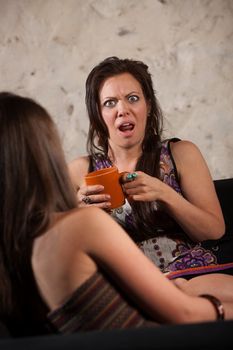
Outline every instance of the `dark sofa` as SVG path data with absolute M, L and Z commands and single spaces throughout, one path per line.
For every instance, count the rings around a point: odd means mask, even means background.
M 231 321 L 213 322 L 183 325 L 164 325 L 151 329 L 136 329 L 103 331 L 96 331 L 84 333 L 79 333 L 71 335 L 56 335 L 16 338 L 13 338 L 4 324 L 0 321 L 0 349 L 5 350 L 28 349 L 39 350 L 46 349 L 50 350 L 55 349 L 82 350 L 98 348 L 99 349 L 198 349 L 233 349 L 233 320 Z M 226 232 L 222 239 L 217 242 L 216 246 L 222 245 L 226 259 L 233 261 L 233 178 L 226 179 L 216 180 L 214 182 L 223 212 L 226 224 Z M 212 243 L 207 242 L 207 245 Z

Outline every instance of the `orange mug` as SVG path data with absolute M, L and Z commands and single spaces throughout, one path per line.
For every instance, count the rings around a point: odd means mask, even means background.
M 114 209 L 122 206 L 125 202 L 125 195 L 124 195 L 122 187 L 120 183 L 120 179 L 121 177 L 125 172 L 120 173 L 117 167 L 115 166 L 111 166 L 113 167 L 105 168 L 88 173 L 85 177 L 86 186 L 87 185 L 95 185 L 99 184 L 104 186 L 104 190 L 99 193 L 105 193 L 110 195 L 111 197 L 110 202 L 111 200 L 111 209 Z

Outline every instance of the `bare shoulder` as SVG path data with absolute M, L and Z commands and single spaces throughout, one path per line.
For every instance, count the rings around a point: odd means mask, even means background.
M 193 143 L 193 142 L 186 140 L 181 140 L 183 141 L 175 142 L 171 142 L 171 151 L 176 163 L 192 162 L 192 163 L 196 161 L 194 160 L 204 161 L 204 159 L 198 146 Z
M 67 214 L 63 224 L 66 228 L 66 230 L 69 234 L 66 233 L 61 239 L 61 245 L 66 244 L 68 239 L 73 248 L 69 247 L 70 251 L 74 252 L 78 249 L 88 254 L 95 249 L 96 254 L 97 254 L 104 249 L 108 250 L 110 246 L 114 241 L 116 245 L 121 236 L 120 232 L 123 231 L 123 237 L 126 235 L 118 224 L 114 221 L 110 215 L 103 210 L 97 207 L 92 206 L 88 208 L 78 208 L 73 211 L 68 215 Z M 115 231 L 117 233 L 114 235 Z
M 179 175 L 183 175 L 188 173 L 190 177 L 192 173 L 193 172 L 198 172 L 204 176 L 210 176 L 208 166 L 200 150 L 197 145 L 190 141 L 184 140 L 185 141 L 173 142 L 171 144 L 171 150 L 177 169 Z
M 81 156 L 83 157 L 79 157 L 71 161 L 68 165 L 68 167 L 72 182 L 77 189 L 80 187 L 83 181 L 84 176 L 88 173 L 89 163 L 89 157 L 87 156 Z
M 101 218 L 107 216 L 100 208 L 94 207 L 88 208 L 76 208 L 66 212 L 57 214 L 57 216 L 54 223 L 48 231 L 47 231 L 45 236 L 50 237 L 46 240 L 53 242 L 54 248 L 57 247 L 57 250 L 64 253 L 65 251 L 69 256 L 76 251 L 81 249 L 82 243 L 90 229 L 94 231 L 95 225 L 97 218 Z
M 35 276 L 42 294 L 50 307 L 55 308 L 59 305 L 80 285 L 90 276 L 96 271 L 97 267 L 93 259 L 88 256 L 86 247 L 87 245 L 85 235 L 87 226 L 89 240 L 91 240 L 91 236 L 89 231 L 95 232 L 91 226 L 91 229 L 85 224 L 89 222 L 88 217 L 93 222 L 94 218 L 101 209 L 95 208 L 77 208 L 67 212 L 55 214 L 53 222 L 48 230 L 42 235 L 36 238 L 33 245 L 32 265 Z
M 180 140 L 182 141 L 175 142 L 171 142 L 171 146 L 172 154 L 177 156 L 180 154 L 184 155 L 191 152 L 192 155 L 196 153 L 200 154 L 200 151 L 196 144 L 188 140 Z
M 89 165 L 89 157 L 87 156 L 82 156 L 72 160 L 69 164 L 69 169 L 73 169 L 77 170 L 82 169 L 88 170 L 87 169 Z

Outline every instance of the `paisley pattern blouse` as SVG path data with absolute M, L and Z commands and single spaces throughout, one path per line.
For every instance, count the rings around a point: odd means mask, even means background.
M 201 274 L 220 271 L 224 271 L 228 269 L 233 269 L 233 262 L 221 264 L 218 260 L 215 249 L 207 248 L 201 243 L 193 242 L 174 221 L 174 227 L 170 231 L 166 228 L 164 229 L 156 230 L 154 237 L 145 240 L 138 243 L 139 248 L 143 251 L 145 255 L 149 258 L 159 267 L 162 272 L 167 274 L 169 278 L 193 276 L 195 274 Z M 178 139 L 172 139 L 162 142 L 160 158 L 161 180 L 165 183 L 170 186 L 178 193 L 182 196 L 182 191 L 180 187 L 175 163 L 170 148 L 170 143 L 181 141 Z M 112 214 L 113 218 L 119 222 L 127 231 L 132 231 L 135 227 L 135 223 L 133 222 L 132 209 L 127 199 L 125 203 L 122 207 L 113 210 Z M 89 169 L 95 170 L 112 166 L 108 160 L 98 160 L 94 159 Z M 157 210 L 156 201 L 155 203 L 155 210 Z

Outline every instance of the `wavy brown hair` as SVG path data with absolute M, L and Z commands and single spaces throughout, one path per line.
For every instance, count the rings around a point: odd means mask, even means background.
M 103 83 L 107 78 L 124 73 L 129 73 L 140 83 L 145 99 L 150 105 L 150 112 L 148 116 L 144 138 L 142 144 L 142 154 L 138 160 L 135 170 L 140 170 L 152 176 L 160 177 L 160 167 L 159 163 L 160 159 L 161 141 L 161 137 L 163 129 L 163 116 L 153 85 L 151 75 L 148 70 L 148 66 L 142 62 L 130 59 L 120 59 L 117 57 L 108 57 L 92 69 L 86 80 L 86 95 L 85 99 L 89 121 L 89 128 L 87 142 L 87 152 L 94 158 L 99 157 L 108 158 L 109 142 L 109 133 L 101 114 L 100 109 L 99 92 Z M 144 202 L 134 202 L 132 205 L 134 218 L 138 232 L 134 229 L 133 238 L 139 240 L 144 238 L 144 232 L 147 237 L 150 231 L 155 232 L 155 225 L 156 217 L 152 203 Z
M 32 243 L 34 239 L 45 231 L 51 221 L 51 217 L 54 212 L 66 211 L 77 206 L 74 192 L 67 171 L 65 159 L 56 127 L 47 111 L 34 100 L 3 91 L 0 95 L 0 285 L 0 313 L 4 315 L 10 314 L 16 306 L 15 301 L 20 304 L 20 287 L 27 288 L 23 284 L 25 280 L 25 271 L 30 271 Z

